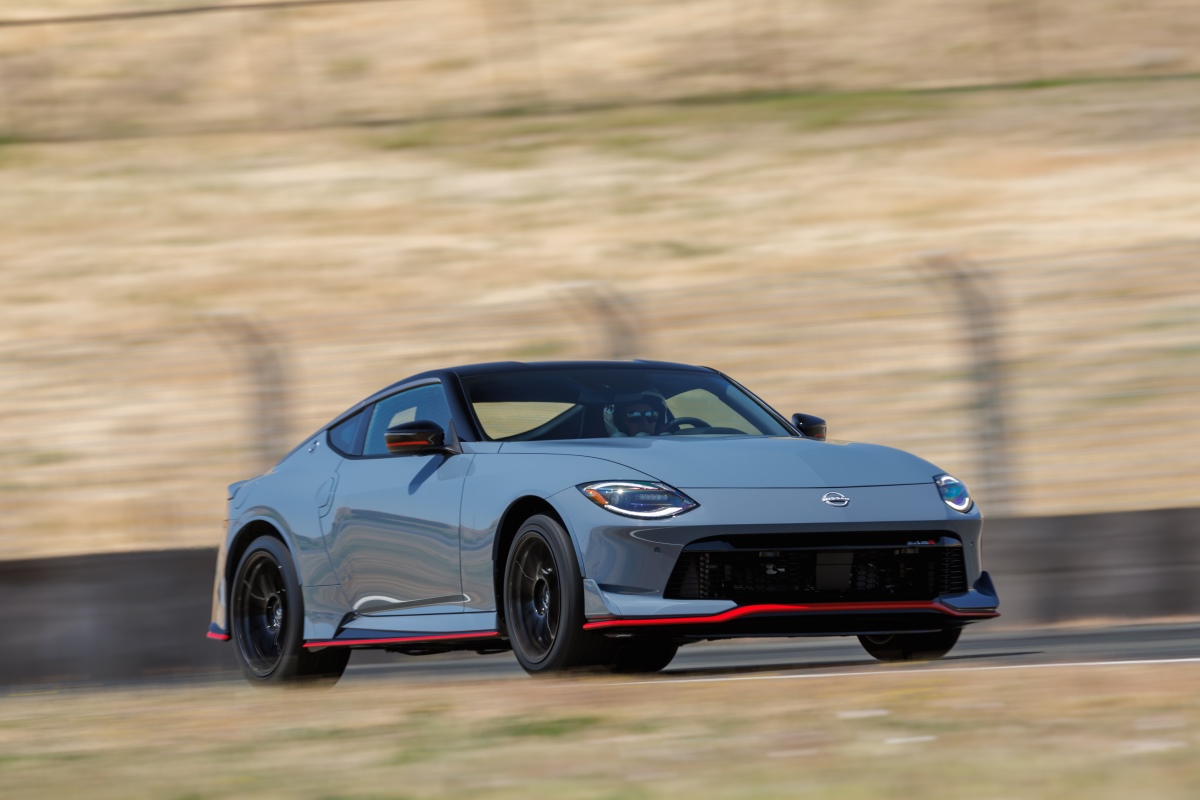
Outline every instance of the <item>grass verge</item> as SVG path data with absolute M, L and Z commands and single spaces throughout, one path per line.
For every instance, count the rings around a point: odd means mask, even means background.
M 14 798 L 92 797 L 487 798 L 795 798 L 957 797 L 990 798 L 1191 798 L 1200 793 L 1197 724 L 1200 720 L 1200 676 L 1195 665 L 1160 665 L 943 673 L 880 669 L 878 675 L 734 681 L 721 683 L 624 682 L 606 678 L 437 684 L 352 683 L 329 690 L 257 691 L 233 683 L 194 688 L 87 690 L 0 699 L 0 780 Z

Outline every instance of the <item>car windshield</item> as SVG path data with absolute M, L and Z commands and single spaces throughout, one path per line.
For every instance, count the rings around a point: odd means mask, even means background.
M 787 436 L 794 435 L 752 397 L 718 374 L 698 371 L 629 367 L 566 367 L 555 369 L 502 372 L 464 377 L 462 381 L 469 404 L 486 438 L 497 441 L 529 441 L 660 436 Z

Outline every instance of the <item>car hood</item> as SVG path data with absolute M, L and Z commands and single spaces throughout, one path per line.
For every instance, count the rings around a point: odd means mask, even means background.
M 615 462 L 610 474 L 597 474 L 596 479 L 621 479 L 620 466 L 625 466 L 681 489 L 696 488 L 803 488 L 871 486 L 928 483 L 939 471 L 934 465 L 908 453 L 879 445 L 821 441 L 792 437 L 681 436 L 503 443 L 500 453 L 579 455 Z

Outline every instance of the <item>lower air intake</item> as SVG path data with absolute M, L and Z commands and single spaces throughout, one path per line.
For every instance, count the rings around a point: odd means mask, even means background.
M 783 545 L 788 541 L 748 541 L 741 548 L 727 541 L 697 543 L 686 548 L 676 563 L 664 595 L 669 599 L 722 599 L 744 604 L 907 600 L 931 600 L 941 595 L 967 591 L 963 548 L 959 540 L 935 534 L 917 546 L 854 545 L 841 535 L 836 545 L 794 547 L 761 545 Z

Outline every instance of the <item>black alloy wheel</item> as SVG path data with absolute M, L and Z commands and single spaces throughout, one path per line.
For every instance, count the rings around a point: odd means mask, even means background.
M 507 559 L 503 584 L 505 623 L 513 651 L 522 667 L 532 675 L 612 662 L 616 652 L 611 642 L 603 637 L 584 631 L 582 580 L 573 545 L 563 527 L 549 516 L 539 515 L 529 518 L 517 533 Z
M 926 633 L 870 635 L 859 635 L 858 639 L 866 651 L 876 659 L 887 662 L 935 660 L 942 657 L 954 647 L 961 635 L 961 627 Z
M 241 559 L 233 582 L 230 612 L 232 633 L 238 660 L 246 677 L 254 684 L 286 683 L 309 680 L 334 681 L 342 675 L 349 658 L 349 650 L 332 648 L 314 652 L 303 649 L 303 603 L 298 580 L 290 555 L 282 541 L 270 536 L 261 536 L 251 544 Z
M 532 661 L 541 661 L 549 654 L 555 642 L 561 621 L 562 604 L 558 568 L 546 540 L 538 535 L 528 535 L 517 545 L 512 562 L 514 572 L 509 586 L 510 606 L 514 610 L 512 635 L 520 641 L 522 652 Z
M 248 557 L 239 576 L 235 613 L 237 643 L 248 668 L 259 678 L 268 676 L 278 668 L 284 657 L 283 640 L 285 617 L 288 613 L 288 595 L 282 574 L 282 568 L 268 551 L 257 550 Z

